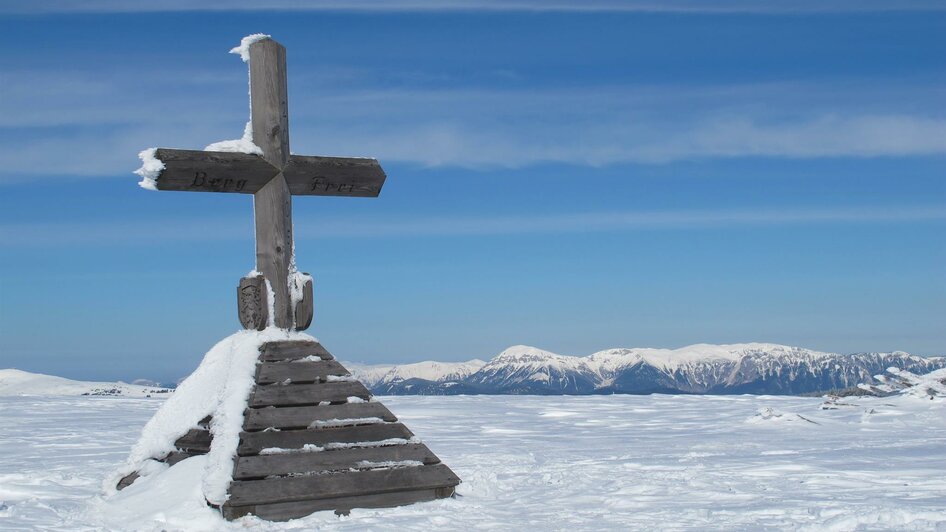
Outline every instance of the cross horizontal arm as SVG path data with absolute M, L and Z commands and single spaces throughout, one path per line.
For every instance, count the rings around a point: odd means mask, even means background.
M 158 176 L 155 183 L 158 190 L 240 193 L 254 194 L 279 173 L 278 169 L 257 155 L 242 153 L 168 149 L 159 147 L 154 156 L 164 164 L 164 168 Z
M 159 148 L 154 156 L 164 164 L 164 168 L 156 179 L 156 189 L 161 190 L 255 194 L 280 172 L 277 168 L 257 155 L 229 152 L 220 152 Z M 377 160 L 364 158 L 324 157 L 291 155 L 283 172 L 291 195 L 349 196 L 354 197 L 378 197 L 386 177 Z
M 368 158 L 353 158 L 291 155 L 283 171 L 288 187 L 292 195 L 346 196 L 355 197 L 377 197 L 381 192 L 386 176 L 377 160 Z

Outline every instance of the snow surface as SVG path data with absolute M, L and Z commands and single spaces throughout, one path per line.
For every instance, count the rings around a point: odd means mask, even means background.
M 157 397 L 174 392 L 170 389 L 158 386 L 128 384 L 120 382 L 89 382 L 72 380 L 60 377 L 27 372 L 15 369 L 0 369 L 0 396 L 81 396 L 86 395 L 105 396 Z
M 163 403 L 153 399 L 84 397 L 0 397 L 0 529 L 7 530 L 399 530 L 640 530 L 661 529 L 942 530 L 946 525 L 946 402 L 903 394 L 891 397 L 844 397 L 846 406 L 822 410 L 820 398 L 780 396 L 690 396 L 686 395 L 385 397 L 381 400 L 462 478 L 457 498 L 390 509 L 357 509 L 345 518 L 326 512 L 284 523 L 266 523 L 250 517 L 228 524 L 204 503 L 200 479 L 208 467 L 208 457 L 196 457 L 157 471 L 115 495 L 102 496 L 100 481 L 122 462 L 141 428 Z
M 887 368 L 887 375 L 878 375 L 874 377 L 880 384 L 861 384 L 857 387 L 867 393 L 882 397 L 899 393 L 911 395 L 920 398 L 927 398 L 946 397 L 946 368 L 937 370 L 924 375 L 917 375 L 911 372 L 894 367 Z
M 205 356 L 198 368 L 186 379 L 180 383 L 172 397 L 166 401 L 145 426 L 138 441 L 123 465 L 105 479 L 104 487 L 107 493 L 114 493 L 116 484 L 121 478 L 146 466 L 174 450 L 174 441 L 198 425 L 205 416 L 212 416 L 210 427 L 213 439 L 201 477 L 203 497 L 215 504 L 226 502 L 228 486 L 232 479 L 233 461 L 238 444 L 248 397 L 253 386 L 260 345 L 266 342 L 281 340 L 316 340 L 307 334 L 270 327 L 262 331 L 239 331 L 216 344 Z M 142 476 L 149 476 L 146 471 Z

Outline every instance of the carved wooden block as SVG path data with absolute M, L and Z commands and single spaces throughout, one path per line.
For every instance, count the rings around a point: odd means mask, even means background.
M 249 329 L 262 330 L 267 328 L 269 309 L 266 284 L 263 276 L 259 275 L 254 277 L 245 277 L 241 279 L 237 290 L 238 300 L 238 311 L 239 319 L 244 328 Z
M 314 312 L 313 285 L 311 278 L 305 281 L 303 288 L 303 296 L 301 300 L 296 303 L 295 309 L 295 330 L 305 330 L 310 326 L 313 318 Z

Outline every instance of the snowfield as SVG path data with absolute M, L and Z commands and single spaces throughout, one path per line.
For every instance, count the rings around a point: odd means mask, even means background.
M 463 479 L 455 499 L 384 510 L 355 510 L 346 518 L 325 512 L 287 523 L 269 523 L 250 518 L 228 524 L 202 503 L 199 480 L 203 457 L 195 457 L 110 497 L 102 496 L 102 481 L 125 461 L 142 428 L 163 401 L 159 399 L 98 397 L 0 397 L 0 530 L 271 530 L 323 528 L 345 530 L 503 529 L 562 530 L 773 527 L 783 529 L 946 529 L 946 401 L 907 395 L 892 397 L 850 397 L 826 403 L 820 398 L 757 396 L 616 395 L 551 397 L 525 396 L 384 397 L 379 398 Z

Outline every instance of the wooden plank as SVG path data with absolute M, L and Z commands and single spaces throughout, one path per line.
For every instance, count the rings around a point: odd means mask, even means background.
M 359 381 L 343 381 L 312 384 L 295 384 L 285 385 L 275 384 L 256 387 L 249 401 L 249 407 L 314 405 L 322 402 L 341 402 L 353 396 L 366 400 L 372 395 Z
M 284 383 L 288 380 L 293 383 L 309 383 L 318 382 L 329 376 L 347 376 L 351 374 L 341 364 L 333 360 L 324 360 L 322 361 L 313 361 L 265 362 L 261 363 L 257 366 L 256 383 L 261 384 Z
M 250 277 L 245 277 L 241 279 L 237 288 L 238 306 L 238 318 L 245 329 L 256 330 L 264 330 L 268 324 L 268 316 L 269 308 L 265 278 L 261 275 Z
M 163 459 L 161 461 L 171 466 L 172 466 L 188 458 L 199 455 L 206 454 L 206 452 L 200 452 L 192 451 L 190 452 L 176 451 L 171 453 Z
M 284 168 L 289 159 L 289 136 L 286 49 L 273 39 L 264 39 L 249 45 L 249 70 L 251 101 L 251 117 L 253 132 L 253 142 L 263 150 L 263 158 L 279 169 Z
M 313 282 L 310 276 L 304 282 L 302 289 L 302 299 L 296 303 L 294 315 L 296 330 L 306 330 L 311 324 L 314 313 Z M 306 273 L 303 275 L 310 275 Z
M 120 491 L 134 483 L 139 477 L 140 479 L 140 474 L 136 471 L 135 471 L 119 480 L 116 486 L 116 490 Z
M 229 152 L 217 152 L 160 148 L 156 150 L 155 157 L 162 161 L 165 166 L 156 180 L 156 187 L 160 190 L 254 194 L 279 173 L 278 169 L 257 155 Z
M 230 497 L 227 503 L 233 506 L 274 503 L 394 492 L 404 490 L 432 489 L 456 486 L 460 479 L 446 466 L 442 464 L 435 465 L 364 471 L 352 471 L 320 475 L 301 476 L 259 480 L 235 481 L 230 485 Z
M 208 452 L 210 447 L 212 436 L 209 430 L 201 429 L 192 429 L 176 440 L 175 445 L 176 448 L 183 451 L 198 451 L 194 454 L 199 454 Z
M 300 449 L 307 444 L 322 446 L 332 443 L 348 443 L 375 442 L 395 438 L 408 439 L 414 436 L 402 423 L 378 423 L 378 424 L 347 427 L 286 431 L 241 432 L 238 454 L 242 456 L 254 455 L 267 448 Z
M 274 521 L 284 521 L 304 517 L 317 511 L 332 510 L 341 515 L 345 515 L 355 508 L 387 508 L 434 500 L 453 496 L 455 488 L 451 487 L 419 490 L 409 490 L 378 494 L 336 498 L 331 498 L 245 506 L 232 506 L 228 503 L 222 507 L 223 516 L 230 521 L 251 514 L 263 519 Z
M 286 165 L 289 155 L 287 80 L 286 67 L 286 52 L 284 47 L 272 39 L 265 39 L 251 44 L 249 48 L 250 61 L 251 115 L 254 142 L 263 152 L 262 158 L 280 170 Z M 269 281 L 275 301 L 272 319 L 276 327 L 290 329 L 293 325 L 288 278 L 293 244 L 291 214 L 291 194 L 280 172 L 254 194 L 254 206 L 256 233 L 257 270 Z
M 368 158 L 358 158 L 311 156 L 291 155 L 288 163 L 283 170 L 284 175 L 292 195 L 346 196 L 351 197 L 377 197 L 381 192 L 386 176 L 377 160 Z
M 383 404 L 375 402 L 349 403 L 335 405 L 292 407 L 271 407 L 246 410 L 244 420 L 244 430 L 251 431 L 269 428 L 286 429 L 301 429 L 306 428 L 315 421 L 327 421 L 337 419 L 351 419 L 376 417 L 388 422 L 394 422 L 398 420 Z
M 320 344 L 316 342 L 306 341 L 283 341 L 279 342 L 271 342 L 264 344 L 261 348 L 262 354 L 260 358 L 261 361 L 279 361 L 296 360 L 310 356 L 316 356 L 324 360 L 329 360 L 333 359 L 332 355 Z
M 292 308 L 289 287 L 289 271 L 292 255 L 293 243 L 291 213 L 291 196 L 281 172 L 254 194 L 254 206 L 256 241 L 256 268 L 270 284 L 274 295 L 273 320 L 275 326 L 284 329 L 290 329 L 293 324 Z
M 312 473 L 353 469 L 364 469 L 371 467 L 363 462 L 372 463 L 415 461 L 430 465 L 439 463 L 439 460 L 423 443 L 391 446 L 329 450 L 311 453 L 297 453 L 238 457 L 234 471 L 234 479 L 264 478 L 268 476 Z

